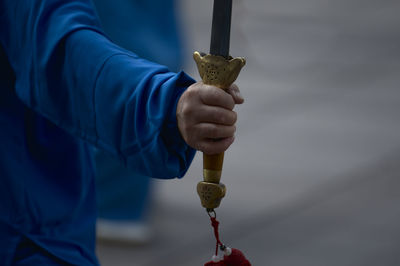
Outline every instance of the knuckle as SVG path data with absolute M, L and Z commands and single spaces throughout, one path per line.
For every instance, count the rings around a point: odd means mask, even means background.
M 196 117 L 197 112 L 196 111 L 194 106 L 189 104 L 188 104 L 184 106 L 183 105 L 180 116 L 187 122 L 188 121 L 194 121 Z
M 191 105 L 187 105 L 182 108 L 182 113 L 184 117 L 191 117 L 193 115 L 194 111 Z
M 189 87 L 184 93 L 185 97 L 190 98 L 188 99 L 192 98 L 195 93 L 195 87 Z
M 185 91 L 186 95 L 187 98 L 192 101 L 197 98 L 200 97 L 201 97 L 201 92 L 202 92 L 199 88 L 198 86 L 195 86 L 191 87 L 187 90 Z

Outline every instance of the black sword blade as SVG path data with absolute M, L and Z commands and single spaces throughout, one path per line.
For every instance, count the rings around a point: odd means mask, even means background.
M 210 54 L 215 55 L 219 55 L 228 58 L 229 54 L 230 36 L 231 20 L 232 4 L 232 0 L 214 0 L 213 12 L 212 27 L 211 35 Z

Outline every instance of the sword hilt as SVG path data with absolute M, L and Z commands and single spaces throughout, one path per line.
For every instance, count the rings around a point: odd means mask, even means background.
M 230 57 L 227 59 L 221 56 L 209 55 L 202 55 L 198 52 L 194 52 L 194 56 L 201 78 L 205 84 L 215 86 L 225 90 L 229 88 L 236 79 L 239 74 L 241 69 L 245 64 L 245 58 L 234 58 Z M 212 210 L 218 207 L 222 199 L 226 193 L 226 188 L 224 184 L 220 183 L 224 157 L 224 153 L 209 155 L 203 153 L 203 173 L 204 181 L 198 183 L 197 187 L 197 191 L 200 197 L 202 205 L 205 209 Z

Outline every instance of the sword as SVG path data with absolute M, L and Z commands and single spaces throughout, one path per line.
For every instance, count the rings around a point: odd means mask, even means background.
M 232 4 L 232 0 L 214 0 L 213 13 L 211 35 L 210 50 L 210 54 L 215 55 L 224 56 L 227 60 L 229 57 L 230 35 L 231 22 Z
M 205 84 L 212 85 L 225 90 L 229 88 L 231 84 L 235 81 L 241 69 L 245 64 L 245 59 L 240 57 L 236 58 L 232 58 L 229 53 L 232 4 L 232 0 L 214 0 L 210 49 L 210 54 L 206 55 L 195 51 L 193 56 L 198 68 L 200 76 Z M 208 211 L 206 212 L 215 214 L 214 209 L 218 207 L 222 199 L 226 193 L 226 188 L 224 184 L 220 183 L 224 157 L 224 153 L 209 155 L 203 153 L 203 176 L 204 180 L 198 183 L 197 190 L 203 207 Z

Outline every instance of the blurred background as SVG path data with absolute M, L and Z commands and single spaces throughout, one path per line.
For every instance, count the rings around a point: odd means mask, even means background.
M 234 0 L 231 39 L 231 55 L 246 57 L 247 63 L 237 81 L 246 102 L 236 108 L 239 117 L 236 141 L 226 153 L 222 181 L 227 187 L 228 193 L 217 210 L 222 241 L 229 246 L 241 249 L 254 265 L 281 266 L 337 266 L 400 265 L 400 11 L 400 0 Z M 212 257 L 215 243 L 208 216 L 200 204 L 195 188 L 202 177 L 202 158 L 199 152 L 186 176 L 183 180 L 155 180 L 154 203 L 151 220 L 155 231 L 153 240 L 145 246 L 98 242 L 97 254 L 102 265 L 173 266 L 202 265 Z M 194 50 L 208 52 L 209 46 L 213 0 L 180 0 L 177 5 L 186 54 L 184 70 L 197 79 L 199 78 L 191 55 Z

